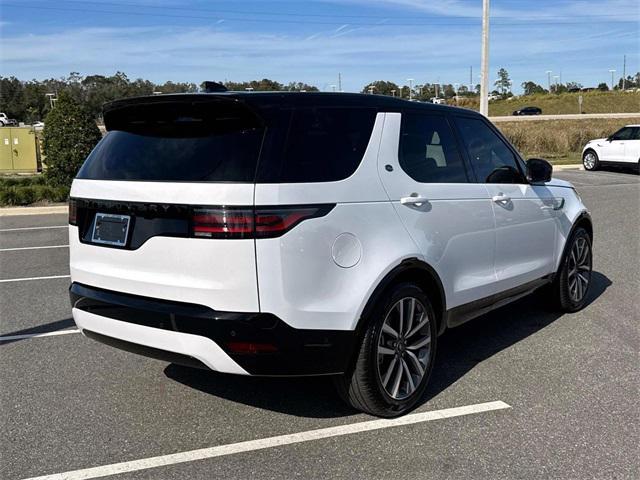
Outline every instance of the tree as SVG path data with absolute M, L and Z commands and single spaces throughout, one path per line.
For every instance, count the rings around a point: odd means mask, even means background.
M 47 168 L 46 173 L 47 182 L 54 186 L 69 186 L 83 162 L 100 139 L 101 135 L 93 116 L 84 105 L 75 100 L 68 92 L 61 92 L 54 107 L 46 117 L 43 135 L 43 146 Z
M 371 85 L 374 87 L 372 91 L 376 94 L 385 95 L 393 96 L 391 95 L 400 96 L 401 89 L 398 85 L 390 81 L 378 80 L 365 85 L 360 93 L 369 93 Z M 408 97 L 408 87 L 406 87 L 406 94 Z
M 297 91 L 316 92 L 320 90 L 316 87 L 312 85 L 307 84 L 303 82 L 291 82 L 285 87 L 287 91 Z
M 493 84 L 498 88 L 500 92 L 503 96 L 510 94 L 510 88 L 512 83 L 508 73 L 505 68 L 501 68 L 498 72 L 498 80 Z
M 609 88 L 606 82 L 601 82 L 600 84 L 599 82 L 597 89 L 601 91 L 608 91 L 609 89 Z
M 524 92 L 524 95 L 530 95 L 538 93 L 547 93 L 547 90 L 545 89 L 541 86 L 532 81 L 526 81 L 521 84 L 522 87 Z

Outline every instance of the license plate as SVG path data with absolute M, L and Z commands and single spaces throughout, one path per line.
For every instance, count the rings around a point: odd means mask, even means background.
M 96 213 L 93 231 L 91 241 L 97 243 L 121 247 L 126 245 L 130 221 L 130 216 L 126 215 L 121 215 Z

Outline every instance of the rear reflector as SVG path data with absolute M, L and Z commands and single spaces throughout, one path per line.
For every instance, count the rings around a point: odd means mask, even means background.
M 336 205 L 314 205 L 246 208 L 242 207 L 225 207 L 197 208 L 193 210 L 192 221 L 192 233 L 193 237 L 227 239 L 262 238 L 272 238 L 281 236 L 303 221 L 312 218 L 317 218 L 325 215 Z
M 276 346 L 272 344 L 262 343 L 240 342 L 230 342 L 226 344 L 228 349 L 231 353 L 246 354 L 271 353 L 277 352 L 278 350 Z

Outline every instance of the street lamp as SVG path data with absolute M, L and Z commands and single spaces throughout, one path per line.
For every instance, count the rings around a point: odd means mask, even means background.
M 391 91 L 393 97 L 395 97 L 396 91 L 397 90 L 393 89 Z
M 45 96 L 47 96 L 49 98 L 50 102 L 50 107 L 53 109 L 55 98 L 56 94 L 54 93 L 46 93 Z
M 412 86 L 414 79 L 412 78 L 408 78 L 407 80 L 409 83 L 409 99 L 411 102 L 412 98 Z
M 614 75 L 616 71 L 615 69 L 610 69 L 609 71 L 611 74 L 611 90 L 615 89 L 614 88 Z
M 554 82 L 555 87 L 554 88 L 556 94 L 558 91 L 558 82 L 559 76 L 557 75 L 555 75 L 553 76 Z
M 548 77 L 548 92 L 551 93 L 551 75 L 552 71 L 551 70 L 547 70 L 546 73 Z

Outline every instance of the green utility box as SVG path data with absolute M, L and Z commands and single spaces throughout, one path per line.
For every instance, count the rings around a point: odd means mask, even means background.
M 0 130 L 0 173 L 35 173 L 38 169 L 38 156 L 37 141 L 35 131 L 30 127 L 2 127 Z

